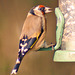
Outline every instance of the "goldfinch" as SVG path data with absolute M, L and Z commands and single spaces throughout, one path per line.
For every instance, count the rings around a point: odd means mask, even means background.
M 28 52 L 32 50 L 37 50 L 41 48 L 42 47 L 46 47 L 44 48 L 50 47 L 46 44 L 45 39 L 45 35 L 47 28 L 46 23 L 45 14 L 48 13 L 52 12 L 51 8 L 47 7 L 46 7 L 43 5 L 39 5 L 34 7 L 28 12 L 28 14 L 24 23 L 20 37 L 19 48 L 18 55 L 15 66 L 11 73 L 11 75 L 14 74 L 16 74 L 18 70 L 20 65 L 23 58 L 26 54 Z

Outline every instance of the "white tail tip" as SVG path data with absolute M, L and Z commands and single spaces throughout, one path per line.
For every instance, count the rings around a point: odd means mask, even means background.
M 10 75 L 18 74 L 16 72 L 16 69 L 13 69 Z

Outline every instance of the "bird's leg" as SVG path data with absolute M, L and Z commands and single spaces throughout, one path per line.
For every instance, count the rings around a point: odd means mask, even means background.
M 47 48 L 52 47 L 52 50 L 54 50 L 54 46 L 53 48 L 54 44 L 51 43 L 50 45 L 47 44 L 45 40 L 44 42 L 44 48 Z

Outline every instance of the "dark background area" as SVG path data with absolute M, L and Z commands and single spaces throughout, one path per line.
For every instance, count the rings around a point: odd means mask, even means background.
M 56 31 L 55 33 L 56 27 L 56 17 L 54 11 L 55 7 L 59 6 L 58 5 L 58 1 L 56 0 L 0 0 L 0 75 L 9 75 L 15 64 L 17 56 L 18 50 L 19 38 L 23 24 L 25 19 L 28 12 L 32 7 L 37 5 L 42 4 L 46 6 L 51 7 L 53 10 L 53 12 L 46 15 L 47 21 L 47 28 L 48 28 L 46 36 L 46 40 L 48 44 L 53 43 L 55 43 L 56 39 L 55 41 L 56 35 L 55 36 Z M 61 63 L 57 62 L 57 63 L 53 61 L 53 59 L 54 51 L 32 51 L 28 53 L 24 58 L 22 62 L 17 75 L 75 75 L 75 63 Z

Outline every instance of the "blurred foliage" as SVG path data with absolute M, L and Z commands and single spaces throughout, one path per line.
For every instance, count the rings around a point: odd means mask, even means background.
M 19 38 L 24 21 L 28 12 L 32 7 L 37 5 L 39 4 L 43 4 L 43 5 L 51 7 L 53 9 L 53 13 L 51 13 L 46 15 L 47 20 L 48 24 L 47 22 L 48 28 L 47 26 L 48 30 L 46 36 L 46 41 L 49 43 L 55 43 L 55 38 L 56 22 L 56 18 L 54 12 L 55 7 L 59 6 L 57 4 L 57 0 L 0 0 L 0 75 L 9 75 L 15 64 L 15 63 L 17 56 L 19 40 Z M 55 52 L 51 51 L 42 51 L 38 52 L 32 51 L 28 53 L 24 58 L 20 67 L 19 72 L 18 70 L 18 75 L 74 75 L 74 63 L 54 63 L 53 60 L 53 53 Z

